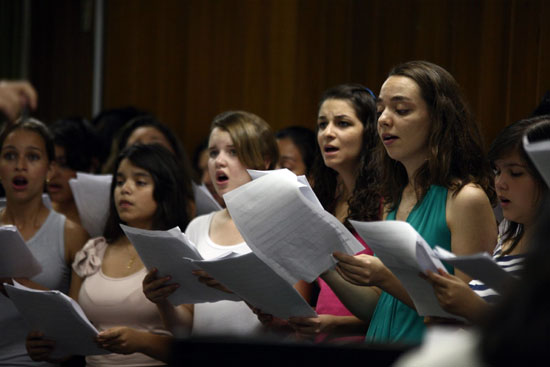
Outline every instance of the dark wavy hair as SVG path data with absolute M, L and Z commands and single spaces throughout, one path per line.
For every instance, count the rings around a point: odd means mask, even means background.
M 548 188 L 543 178 L 531 161 L 526 152 L 523 146 L 523 136 L 525 135 L 529 142 L 533 142 L 550 139 L 550 115 L 547 115 L 521 120 L 505 127 L 497 136 L 491 145 L 488 156 L 492 166 L 494 168 L 494 162 L 507 156 L 514 153 L 518 153 L 521 159 L 526 165 L 527 171 L 534 179 L 536 183 L 537 202 L 546 195 Z M 512 241 L 506 252 L 503 251 L 502 255 L 509 254 L 516 246 L 523 236 L 524 232 L 523 225 L 509 220 L 509 224 L 502 236 L 503 241 Z
M 378 140 L 376 124 L 376 101 L 367 88 L 360 84 L 350 83 L 339 85 L 326 90 L 321 98 L 318 106 L 318 110 L 327 99 L 345 100 L 353 107 L 356 116 L 363 125 L 363 137 L 357 176 L 354 191 L 348 202 L 349 207 L 346 223 L 349 227 L 347 219 L 351 219 L 364 221 L 380 219 L 380 196 L 376 189 L 378 178 L 376 171 L 370 163 L 373 152 Z M 317 145 L 315 159 L 312 170 L 312 178 L 315 192 L 324 208 L 329 212 L 334 213 L 336 202 L 337 179 L 338 173 L 325 165 L 322 156 L 319 145 Z
M 92 169 L 94 157 L 99 161 L 99 156 L 96 156 L 96 147 L 98 147 L 98 137 L 90 123 L 86 119 L 79 117 L 75 117 L 57 120 L 48 127 L 53 136 L 54 144 L 65 149 L 66 162 L 66 166 L 75 171 L 88 172 Z
M 426 103 L 431 121 L 431 126 L 427 144 L 429 153 L 428 159 L 415 173 L 415 190 L 420 203 L 429 189 L 430 185 L 439 185 L 453 191 L 455 196 L 466 184 L 473 183 L 479 185 L 485 192 L 493 205 L 496 201 L 492 172 L 483 147 L 483 140 L 478 126 L 461 92 L 459 85 L 450 73 L 438 65 L 425 61 L 409 61 L 394 67 L 387 76 L 402 76 L 412 79 L 419 87 L 422 98 Z M 385 202 L 391 209 L 395 209 L 399 202 L 403 190 L 408 183 L 408 176 L 404 166 L 398 161 L 391 159 L 379 141 L 376 154 L 376 163 L 381 171 L 381 179 L 379 187 Z
M 144 145 L 136 144 L 124 149 L 118 157 L 113 174 L 113 181 L 111 185 L 110 195 L 109 214 L 104 231 L 104 236 L 110 244 L 124 234 L 119 224 L 124 223 L 120 218 L 116 209 L 114 198 L 114 192 L 116 185 L 116 175 L 122 160 L 127 159 L 134 165 L 147 171 L 151 176 L 154 182 L 153 198 L 157 204 L 157 209 L 153 217 L 153 230 L 166 230 L 178 226 L 183 230 L 187 225 L 190 219 L 188 211 L 190 193 L 186 191 L 186 186 L 181 184 L 185 179 L 178 163 L 173 154 L 164 147 L 157 144 Z

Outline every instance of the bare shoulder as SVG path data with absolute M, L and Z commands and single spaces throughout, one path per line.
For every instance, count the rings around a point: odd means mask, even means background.
M 447 203 L 451 215 L 454 212 L 465 213 L 470 212 L 474 212 L 485 209 L 491 209 L 491 205 L 488 197 L 484 190 L 479 186 L 470 182 L 457 191 L 453 192 L 449 191 Z
M 83 246 L 89 238 L 89 234 L 85 231 L 83 227 L 77 223 L 69 219 L 66 219 L 64 228 L 65 240 L 66 258 L 72 260 L 74 256 Z
M 497 228 L 493 210 L 490 201 L 488 197 L 482 188 L 474 184 L 467 184 L 455 193 L 449 191 L 446 211 L 447 223 L 452 235 L 452 251 L 458 254 L 465 254 L 483 251 L 487 251 L 491 253 L 496 243 Z

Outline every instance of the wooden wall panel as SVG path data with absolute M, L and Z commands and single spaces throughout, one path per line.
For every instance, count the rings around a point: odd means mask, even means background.
M 227 109 L 247 109 L 265 118 L 276 129 L 292 124 L 314 127 L 318 98 L 324 89 L 339 83 L 353 81 L 363 83 L 377 92 L 390 68 L 400 62 L 413 59 L 425 59 L 439 64 L 448 69 L 461 85 L 476 114 L 488 142 L 505 125 L 530 113 L 549 86 L 549 48 L 548 3 L 543 0 L 417 0 L 411 1 L 389 0 L 166 0 L 159 2 L 110 0 L 106 4 L 105 108 L 133 104 L 151 111 L 177 131 L 190 151 L 206 135 L 213 116 Z
M 47 123 L 63 117 L 78 116 L 91 117 L 92 90 L 93 2 L 86 0 L 57 0 L 54 7 L 50 2 L 31 1 L 31 20 L 30 80 L 35 86 L 39 94 L 39 104 L 35 116 Z
M 529 114 L 535 107 L 538 102 L 536 94 L 539 75 L 537 75 L 538 65 L 539 62 L 538 57 L 539 43 L 541 39 L 541 26 L 539 15 L 541 11 L 542 2 L 538 1 L 514 1 L 512 10 L 514 23 L 513 26 L 514 31 L 511 35 L 510 43 L 511 61 L 509 79 L 510 80 L 509 91 L 511 97 L 507 106 L 507 118 L 512 121 L 519 119 Z

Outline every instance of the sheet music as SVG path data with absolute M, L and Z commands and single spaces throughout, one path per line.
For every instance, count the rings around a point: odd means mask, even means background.
M 349 221 L 373 251 L 403 284 L 414 303 L 418 314 L 422 316 L 436 316 L 450 318 L 459 318 L 443 310 L 439 304 L 430 283 L 419 277 L 419 273 L 428 270 L 434 271 L 438 268 L 446 269 L 435 255 L 430 247 L 409 223 L 401 221 L 381 221 L 367 222 Z
M 313 317 L 317 315 L 307 302 L 294 287 L 276 273 L 252 252 L 244 255 L 233 253 L 221 258 L 210 260 L 193 261 L 208 273 L 250 304 L 267 313 L 283 319 L 287 319 L 294 316 Z
M 107 218 L 109 213 L 109 207 L 110 189 L 112 181 L 112 175 L 97 175 L 78 172 L 76 179 L 70 179 L 69 182 L 81 221 L 82 225 L 91 237 L 95 237 L 102 236 Z
M 193 182 L 192 185 L 195 199 L 196 211 L 197 216 L 208 214 L 214 211 L 217 211 L 222 209 L 221 205 L 217 202 L 208 189 L 204 184 L 198 185 Z
M 51 291 L 35 290 L 14 282 L 14 286 L 5 283 L 4 286 L 11 300 L 27 322 L 32 330 L 37 330 L 45 333 L 45 339 L 55 340 L 55 348 L 51 356 L 53 359 L 70 355 L 86 355 L 107 354 L 111 352 L 96 346 L 95 339 L 98 333 L 97 329 L 91 324 L 78 304 L 68 296 L 56 290 Z
M 38 274 L 42 271 L 42 266 L 34 256 L 26 244 L 16 227 L 12 225 L 0 226 L 0 278 L 12 278 L 23 277 L 30 278 Z
M 323 272 L 334 266 L 335 262 L 331 255 L 336 250 L 352 255 L 365 249 L 357 240 L 334 216 L 322 209 L 317 201 L 312 201 L 314 194 L 309 186 L 298 181 L 296 175 L 286 169 L 267 172 L 254 180 L 224 195 L 224 200 L 234 222 L 248 245 L 258 257 L 291 284 L 295 284 L 298 280 L 313 281 Z M 302 193 L 309 190 L 308 196 Z
M 525 135 L 523 139 L 523 144 L 524 148 L 529 156 L 532 160 L 535 166 L 545 181 L 547 186 L 550 187 L 550 140 L 541 141 L 532 143 L 529 142 Z
M 199 282 L 197 276 L 193 275 L 191 271 L 199 269 L 191 260 L 203 260 L 195 246 L 177 226 L 167 231 L 158 231 L 138 229 L 121 224 L 122 229 L 135 248 L 147 269 L 157 268 L 159 277 L 170 275 L 172 279 L 169 284 L 176 283 L 181 286 L 167 299 L 174 305 L 193 303 L 214 302 L 224 300 L 231 300 L 235 301 L 242 300 L 237 295 L 228 293 L 205 285 Z
M 459 269 L 470 276 L 474 279 L 482 281 L 486 285 L 501 294 L 506 291 L 506 290 L 515 279 L 511 274 L 507 272 L 496 263 L 492 256 L 485 252 L 471 255 L 457 256 L 450 252 L 440 247 L 436 246 L 434 251 L 435 255 L 449 264 Z

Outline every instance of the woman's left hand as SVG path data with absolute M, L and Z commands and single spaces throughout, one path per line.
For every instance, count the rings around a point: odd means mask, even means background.
M 369 255 L 364 254 L 352 256 L 341 252 L 334 252 L 333 255 L 338 262 L 336 269 L 337 271 L 344 279 L 353 284 L 361 286 L 381 286 L 391 273 L 387 267 L 382 262 L 379 258 Z
M 203 270 L 193 270 L 193 275 L 197 276 L 199 281 L 200 282 L 210 287 L 215 288 L 221 291 L 232 294 L 233 292 L 223 285 L 216 280 Z
M 140 350 L 139 346 L 141 339 L 139 331 L 128 327 L 114 327 L 99 333 L 96 339 L 97 344 L 102 348 L 106 349 L 114 353 L 125 354 L 131 354 Z
M 428 281 L 433 286 L 435 295 L 439 303 L 444 310 L 450 313 L 468 318 L 468 319 L 473 320 L 477 314 L 482 312 L 485 308 L 486 303 L 470 288 L 468 284 L 458 277 L 450 274 L 439 268 L 437 274 L 427 270 L 427 275 L 421 275 L 421 277 Z

